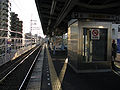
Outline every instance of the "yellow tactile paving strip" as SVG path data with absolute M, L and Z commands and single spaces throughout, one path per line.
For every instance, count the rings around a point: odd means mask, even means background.
M 67 68 L 68 59 L 67 57 L 62 68 L 60 73 L 59 78 L 60 82 L 62 83 L 62 82 L 64 78 L 65 73 Z
M 46 50 L 48 57 L 48 61 L 50 72 L 51 82 L 52 86 L 52 90 L 62 90 L 61 85 L 61 81 L 60 83 L 59 77 L 58 77 L 53 64 L 52 59 L 48 50 L 47 44 L 46 46 Z
M 119 62 L 114 62 L 115 65 L 119 68 L 120 68 L 120 53 L 117 53 L 117 56 L 115 60 Z

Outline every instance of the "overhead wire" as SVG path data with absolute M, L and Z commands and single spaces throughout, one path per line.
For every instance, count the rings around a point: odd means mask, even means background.
M 22 11 L 20 7 L 19 7 L 15 1 L 16 0 L 10 0 L 11 4 L 13 2 L 16 7 L 21 11 Z
M 23 11 L 27 11 L 25 7 L 23 6 L 19 0 L 10 0 L 12 4 L 14 4 L 16 7 L 20 12 L 23 17 L 28 17 L 28 14 L 23 13 Z M 31 19 L 32 21 L 32 16 Z M 19 6 L 18 4 L 19 2 Z M 39 23 L 41 24 L 41 22 Z M 33 0 L 33 1 L 34 1 L 35 0 Z M 35 7 L 36 9 L 36 6 Z M 34 7 L 33 6 L 33 8 L 34 8 Z M 13 12 L 14 12 L 14 11 L 13 10 Z M 38 12 L 37 13 L 38 15 Z M 19 15 L 18 14 L 18 16 L 19 16 Z M 21 19 L 21 18 L 20 17 L 20 19 Z M 38 22 L 39 22 L 39 21 L 38 20 Z M 42 25 L 40 25 L 40 26 L 41 26 Z

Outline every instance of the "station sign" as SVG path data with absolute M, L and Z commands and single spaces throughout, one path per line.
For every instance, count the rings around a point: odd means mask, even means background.
M 84 13 L 76 12 L 72 12 L 71 17 L 71 18 L 76 19 L 78 18 L 83 19 L 91 19 L 104 20 L 109 20 L 116 21 L 120 21 L 120 16 L 113 15 L 109 14 L 105 14 L 91 13 Z
M 100 38 L 100 30 L 98 29 L 91 29 L 91 39 L 94 40 L 99 40 Z

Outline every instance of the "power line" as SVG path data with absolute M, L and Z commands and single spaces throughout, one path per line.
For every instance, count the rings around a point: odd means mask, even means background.
M 24 11 L 24 7 L 22 6 L 22 4 L 20 4 L 20 2 L 19 2 L 19 5 L 15 2 L 15 0 L 11 0 L 12 5 L 14 3 L 15 6 L 17 7 L 17 9 L 19 9 L 22 16 L 27 17 L 27 15 L 22 12 Z M 22 8 L 20 8 L 21 6 Z M 14 11 L 14 10 L 11 10 Z M 16 13 L 19 14 L 19 13 Z M 19 6 L 20 5 L 20 6 Z M 13 7 L 14 8 L 14 7 Z M 16 11 L 15 11 L 16 12 Z M 19 15 L 18 16 L 19 16 Z
M 14 0 L 10 1 L 14 3 L 14 5 L 16 5 L 19 10 L 22 11 L 21 9 Z

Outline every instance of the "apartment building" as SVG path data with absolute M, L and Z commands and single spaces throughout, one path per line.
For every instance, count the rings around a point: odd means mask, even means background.
M 0 57 L 3 53 L 4 55 L 7 51 L 7 43 L 9 42 L 10 30 L 10 18 L 11 4 L 9 1 L 10 0 L 0 0 Z
M 11 33 L 10 31 L 11 37 L 10 35 L 11 38 L 11 42 L 13 46 L 13 48 L 14 48 L 18 49 L 22 47 L 23 37 L 23 21 L 20 21 L 18 17 L 18 14 L 14 14 L 16 13 L 14 12 L 9 13 L 11 14 L 11 18 L 10 16 L 11 22 L 10 21 L 11 27 L 10 25 Z

